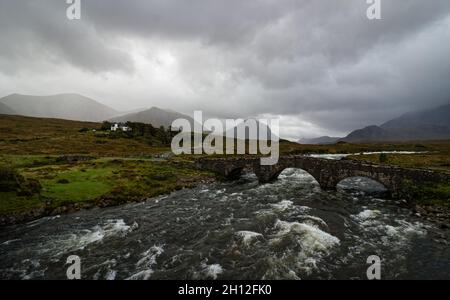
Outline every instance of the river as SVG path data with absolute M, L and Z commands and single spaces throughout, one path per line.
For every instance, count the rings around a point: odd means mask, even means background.
M 367 257 L 377 254 L 381 259 L 381 275 L 383 279 L 450 279 L 450 264 L 449 233 L 413 215 L 396 201 L 384 199 L 381 187 L 370 181 L 357 178 L 344 181 L 337 191 L 322 191 L 315 180 L 303 170 L 288 169 L 281 174 L 278 181 L 271 184 L 259 185 L 255 176 L 249 173 L 237 182 L 221 182 L 178 191 L 167 196 L 150 199 L 145 202 L 101 209 L 95 209 L 59 216 L 44 218 L 25 224 L 0 228 L 0 279 L 66 279 L 66 260 L 69 255 L 77 255 L 81 258 L 82 279 L 366 279 Z

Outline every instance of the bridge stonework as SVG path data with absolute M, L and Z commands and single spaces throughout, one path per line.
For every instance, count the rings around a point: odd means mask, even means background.
M 252 158 L 209 158 L 198 160 L 197 167 L 215 172 L 229 179 L 238 179 L 243 170 L 253 171 L 258 178 L 260 183 L 267 183 L 275 181 L 283 170 L 290 168 L 297 168 L 306 171 L 316 179 L 322 189 L 326 190 L 335 189 L 338 183 L 346 178 L 355 177 L 364 177 L 372 179 L 384 185 L 390 191 L 392 198 L 398 198 L 407 197 L 408 193 L 407 187 L 413 185 L 419 185 L 425 183 L 450 183 L 450 175 L 433 171 L 417 169 L 409 169 L 392 166 L 370 164 L 347 160 L 332 160 L 308 157 L 309 156 L 286 156 L 280 158 L 277 164 L 272 166 L 264 166 L 260 165 L 260 159 Z

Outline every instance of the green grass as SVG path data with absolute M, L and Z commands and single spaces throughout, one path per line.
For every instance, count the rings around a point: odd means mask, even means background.
M 42 196 L 49 199 L 55 199 L 55 202 L 72 202 L 89 201 L 97 198 L 111 191 L 113 186 L 110 183 L 108 179 L 112 174 L 113 168 L 103 168 L 87 169 L 83 172 L 78 167 L 67 171 L 58 172 L 54 178 L 54 179 L 40 181 L 43 188 Z M 61 179 L 68 180 L 68 183 L 60 183 Z
M 34 208 L 42 207 L 44 203 L 37 194 L 30 197 L 21 197 L 17 196 L 15 192 L 0 192 L 0 214 L 7 214 L 28 211 Z
M 53 164 L 57 163 L 57 156 L 33 155 L 0 155 L 0 163 L 9 165 L 14 168 L 19 168 L 17 169 L 36 166 L 41 166 Z
M 426 205 L 441 205 L 450 207 L 450 184 L 445 185 L 444 183 L 439 185 L 426 185 L 419 187 L 412 187 L 410 190 L 414 198 L 414 202 L 417 204 Z
M 168 193 L 186 187 L 194 186 L 200 180 L 215 177 L 212 173 L 195 169 L 186 164 L 178 164 L 168 161 L 154 161 L 147 159 L 138 159 L 102 158 L 84 162 L 66 163 L 55 163 L 55 157 L 29 156 L 2 156 L 1 160 L 16 168 L 25 179 L 38 180 L 42 188 L 41 192 L 27 197 L 21 196 L 14 192 L 0 192 L 0 214 L 6 214 L 24 211 L 45 205 L 49 210 L 65 205 L 89 203 L 96 203 L 107 199 L 111 203 L 123 203 L 131 201 L 138 201 L 146 198 Z
M 366 162 L 380 164 L 378 163 L 398 166 L 406 168 L 411 168 L 426 169 L 450 173 L 450 153 L 444 151 L 440 152 L 435 152 L 416 154 L 387 154 L 385 157 L 386 161 L 380 161 L 380 154 L 360 155 L 349 156 L 347 159 Z

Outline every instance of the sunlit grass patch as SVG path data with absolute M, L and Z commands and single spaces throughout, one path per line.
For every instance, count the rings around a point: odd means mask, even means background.
M 85 169 L 78 167 L 76 168 L 58 173 L 56 175 L 53 179 L 47 180 L 45 179 L 41 181 L 42 187 L 43 187 L 42 196 L 50 199 L 54 202 L 72 202 L 87 201 L 95 199 L 111 191 L 114 186 L 114 182 L 111 182 L 112 168 L 105 168 Z

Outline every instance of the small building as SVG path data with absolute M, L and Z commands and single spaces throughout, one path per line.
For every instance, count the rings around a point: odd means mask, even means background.
M 125 132 L 131 131 L 131 128 L 127 126 L 120 124 L 116 123 L 111 126 L 111 131 L 123 130 L 121 131 Z

